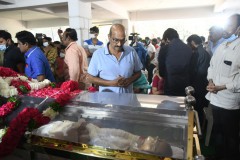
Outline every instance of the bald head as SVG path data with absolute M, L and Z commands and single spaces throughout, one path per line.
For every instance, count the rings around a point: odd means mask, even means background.
M 110 29 L 109 35 L 112 36 L 112 34 L 116 33 L 117 32 L 125 35 L 125 27 L 121 24 L 113 24 Z
M 109 35 L 108 34 L 110 44 L 109 46 L 110 50 L 118 52 L 121 52 L 123 50 L 123 46 L 126 41 L 125 27 L 121 24 L 115 24 L 111 26 L 110 30 Z

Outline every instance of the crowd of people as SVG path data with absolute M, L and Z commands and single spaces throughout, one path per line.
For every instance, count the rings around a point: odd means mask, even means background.
M 197 102 L 195 108 L 198 112 L 201 123 L 203 116 L 203 107 L 211 106 L 213 113 L 214 125 L 213 129 L 217 156 L 223 159 L 239 159 L 239 130 L 240 108 L 240 40 L 239 35 L 240 31 L 240 14 L 235 14 L 230 17 L 225 28 L 214 26 L 209 29 L 209 36 L 206 43 L 205 38 L 196 34 L 190 35 L 187 39 L 186 43 L 181 40 L 177 31 L 173 28 L 169 28 L 163 33 L 162 40 L 159 37 L 151 39 L 148 37 L 141 39 L 138 33 L 132 33 L 132 41 L 130 45 L 126 45 L 127 37 L 124 26 L 120 24 L 113 24 L 110 29 L 108 36 L 109 41 L 104 47 L 103 42 L 97 39 L 99 32 L 98 26 L 90 28 L 90 39 L 84 41 L 82 46 L 78 45 L 76 41 L 78 40 L 76 30 L 72 28 L 68 28 L 64 31 L 58 30 L 60 41 L 53 41 L 50 37 L 44 36 L 41 38 L 36 38 L 30 31 L 20 31 L 15 36 L 17 40 L 17 47 L 13 42 L 11 34 L 4 30 L 0 30 L 0 51 L 3 55 L 3 60 L 0 64 L 26 76 L 41 81 L 48 79 L 53 82 L 61 83 L 68 80 L 73 80 L 79 82 L 79 88 L 84 90 L 91 86 L 95 87 L 101 92 L 132 93 L 139 93 L 174 96 L 185 96 L 185 87 L 192 86 L 195 88 L 195 97 Z

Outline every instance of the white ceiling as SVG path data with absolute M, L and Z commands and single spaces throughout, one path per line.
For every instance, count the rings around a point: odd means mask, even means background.
M 209 6 L 213 6 L 218 0 L 111 0 L 114 2 L 120 5 L 125 8 L 129 11 L 144 10 L 149 10 L 166 9 L 185 8 L 194 7 Z
M 163 17 L 167 18 L 168 14 L 171 14 L 171 18 L 174 18 L 174 14 L 176 14 L 176 18 L 180 12 L 183 17 L 185 16 L 188 17 L 196 15 L 196 14 L 199 16 L 207 14 L 200 13 L 206 11 L 202 8 L 207 8 L 209 12 L 211 12 L 214 14 L 218 12 L 223 12 L 227 10 L 240 10 L 240 0 L 80 0 L 86 2 L 91 2 L 92 6 L 92 22 L 101 22 L 112 21 L 122 19 L 127 19 L 126 15 L 134 15 L 133 13 L 139 12 L 139 15 L 143 14 L 146 16 L 142 16 L 146 19 L 148 18 L 147 14 L 150 13 L 149 16 L 152 16 L 154 13 L 159 14 Z M 66 19 L 68 18 L 68 11 L 67 0 L 49 0 L 49 3 L 56 2 L 55 4 L 39 6 L 35 8 L 34 5 L 34 1 L 37 2 L 36 0 L 0 0 L 0 17 L 5 18 L 26 21 L 61 18 Z M 23 7 L 19 7 L 23 2 L 27 4 L 27 2 L 32 2 L 33 4 L 32 6 Z M 10 5 L 3 5 L 7 2 L 11 2 L 13 7 Z M 186 12 L 182 12 L 188 10 L 192 13 Z M 38 3 L 42 1 L 47 1 L 45 0 L 40 0 Z M 135 17 L 127 17 L 130 19 Z M 202 10 L 197 10 L 199 7 Z M 175 9 L 178 12 L 174 13 Z M 157 18 L 158 14 L 154 16 Z M 149 17 L 150 20 L 154 18 Z M 194 11 L 196 8 L 196 13 Z

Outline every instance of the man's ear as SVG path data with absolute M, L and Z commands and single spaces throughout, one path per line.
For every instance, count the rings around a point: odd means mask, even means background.
M 7 39 L 6 41 L 8 46 L 9 45 L 11 44 L 11 39 Z
M 26 42 L 22 45 L 24 45 L 28 48 L 30 48 L 30 46 L 28 42 Z

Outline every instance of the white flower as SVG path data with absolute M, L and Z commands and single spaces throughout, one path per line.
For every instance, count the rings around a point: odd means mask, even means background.
M 19 75 L 18 78 L 23 81 L 27 81 L 29 79 L 25 76 L 23 76 Z
M 56 112 L 51 108 L 50 107 L 48 108 L 47 109 L 43 111 L 43 115 L 49 117 L 51 120 L 55 118 L 59 113 L 60 112 Z
M 2 128 L 4 129 L 0 129 L 0 144 L 2 141 L 2 139 L 5 134 L 6 134 L 7 130 L 7 128 Z

